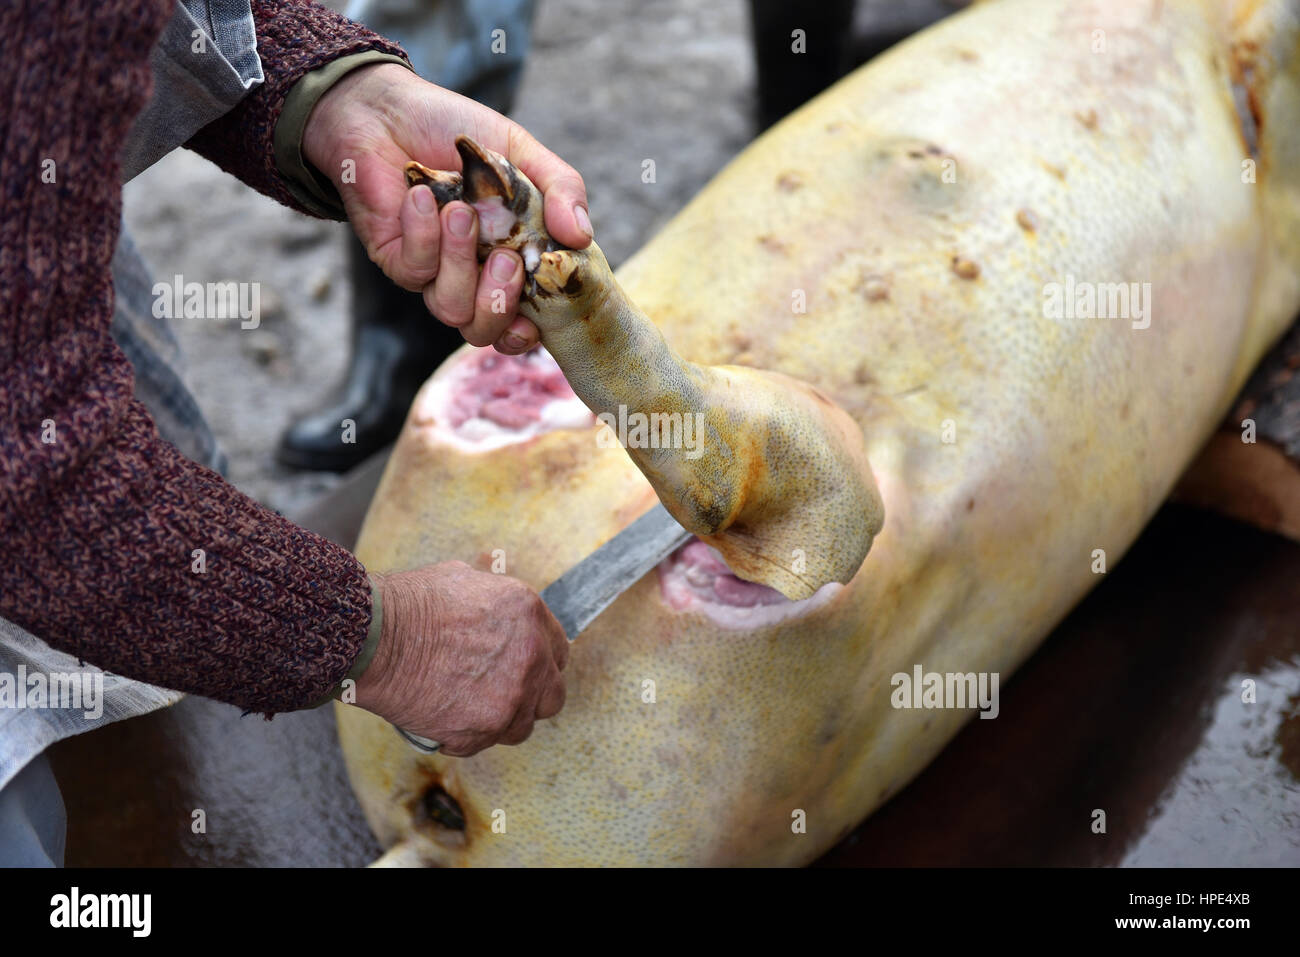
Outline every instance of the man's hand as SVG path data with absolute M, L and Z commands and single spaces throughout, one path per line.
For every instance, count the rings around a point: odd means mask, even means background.
M 556 240 L 575 249 L 587 247 L 592 238 L 584 184 L 579 174 L 511 120 L 480 104 L 425 81 L 398 64 L 386 63 L 362 67 L 346 75 L 316 104 L 307 123 L 303 143 L 304 157 L 333 182 L 343 199 L 350 221 L 372 258 L 399 286 L 424 293 L 425 304 L 444 323 L 459 328 L 467 341 L 478 346 L 494 345 L 505 354 L 520 354 L 538 344 L 538 332 L 533 323 L 515 314 L 525 275 L 521 258 L 512 250 L 495 249 L 480 277 L 476 252 L 478 223 L 474 208 L 463 202 L 450 202 L 439 214 L 432 192 L 424 185 L 406 189 L 403 169 L 411 159 L 435 169 L 454 170 L 460 167 L 454 141 L 461 132 L 506 156 L 544 192 L 546 229 Z
M 460 562 L 446 562 L 403 573 L 371 577 L 378 584 L 382 605 L 382 632 L 376 656 L 356 684 L 356 704 L 412 732 L 441 742 L 443 754 L 465 757 L 496 744 L 519 744 L 530 736 L 535 721 L 557 715 L 565 702 L 564 670 L 570 653 L 564 632 L 535 591 L 518 580 L 502 575 L 479 572 Z

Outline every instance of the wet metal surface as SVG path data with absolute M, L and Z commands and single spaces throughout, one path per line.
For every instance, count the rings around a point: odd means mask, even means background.
M 971 723 L 920 777 L 819 862 L 828 865 L 1300 865 L 1300 546 L 1199 511 L 1171 506 L 1161 513 L 1133 550 L 1002 689 L 1000 717 Z M 69 810 L 69 865 L 361 865 L 379 854 L 347 781 L 330 708 L 263 719 L 208 700 L 189 698 L 173 708 L 59 743 L 50 753 Z M 353 475 L 304 522 L 349 542 L 380 472 L 374 463 Z M 1092 833 L 1095 809 L 1106 811 L 1106 834 Z M 191 830 L 196 808 L 206 812 L 206 834 Z M 1242 703 L 1246 681 L 1253 681 L 1255 704 Z

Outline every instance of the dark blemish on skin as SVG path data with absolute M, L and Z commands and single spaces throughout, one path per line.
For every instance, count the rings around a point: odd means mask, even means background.
M 860 362 L 854 370 L 854 382 L 859 385 L 866 385 L 876 382 L 868 369 L 865 362 Z
M 1233 45 L 1230 52 L 1229 74 L 1234 108 L 1238 121 L 1237 128 L 1243 146 L 1250 157 L 1258 158 L 1259 138 L 1263 123 L 1263 117 L 1256 87 L 1255 48 L 1253 44 L 1241 42 Z
M 941 147 L 933 144 L 928 144 L 925 148 L 926 153 L 933 156 L 940 156 L 945 154 Z
M 433 785 L 425 792 L 422 802 L 422 808 L 427 820 L 445 829 L 463 831 L 466 825 L 465 816 L 458 802 L 439 785 Z
M 1120 419 L 1125 422 L 1129 417 L 1130 413 L 1130 404 L 1126 401 L 1122 406 L 1119 413 Z
M 955 255 L 952 259 L 952 268 L 955 274 L 961 278 L 967 280 L 973 280 L 979 277 L 980 273 L 980 268 L 978 264 L 973 261 Z
M 913 148 L 908 150 L 907 154 L 909 158 L 918 159 L 923 159 L 926 155 L 924 151 L 920 149 Z
M 870 274 L 863 277 L 860 286 L 863 295 L 869 302 L 877 302 L 889 299 L 890 295 L 890 287 L 888 281 L 882 276 L 875 274 Z
M 1061 181 L 1065 181 L 1066 177 L 1065 172 L 1061 168 L 1040 159 L 1040 164 L 1045 171 Z
M 892 394 L 891 398 L 902 398 L 921 393 L 928 390 L 928 385 L 921 384 L 899 392 Z
M 966 510 L 969 512 L 973 510 L 976 501 L 972 498 L 968 500 L 966 506 Z
M 705 507 L 698 506 L 695 510 L 697 520 L 708 530 L 706 534 L 712 534 L 716 532 L 727 518 L 727 511 L 722 504 L 715 502 Z M 731 531 L 736 532 L 734 524 Z
M 795 192 L 803 186 L 803 181 L 800 175 L 795 172 L 784 172 L 778 178 L 776 182 L 778 188 L 784 192 Z
M 964 48 L 956 48 L 955 52 L 958 58 L 964 62 L 977 63 L 980 59 L 978 54 L 971 50 Z
M 1027 232 L 1032 233 L 1036 232 L 1037 228 L 1037 222 L 1035 216 L 1028 209 L 1022 208 L 1016 212 L 1016 221 L 1020 228 Z
M 1075 118 L 1087 129 L 1094 132 L 1097 128 L 1098 120 L 1096 111 L 1092 108 L 1084 112 L 1080 112 L 1076 111 L 1074 114 Z
M 564 294 L 572 296 L 577 294 L 582 290 L 583 286 L 578 270 L 576 268 L 569 276 L 561 290 Z
M 758 242 L 763 248 L 772 253 L 782 255 L 786 254 L 787 250 L 786 246 L 774 237 L 770 235 L 758 236 Z

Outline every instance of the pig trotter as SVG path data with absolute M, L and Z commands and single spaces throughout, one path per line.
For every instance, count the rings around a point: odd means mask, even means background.
M 867 458 L 862 432 L 848 415 L 817 389 L 782 374 L 733 366 L 706 367 L 684 361 L 672 351 L 655 325 L 624 295 L 597 244 L 575 251 L 557 243 L 545 232 L 542 195 L 524 174 L 499 155 L 462 136 L 456 142 L 465 168 L 461 174 L 435 171 L 412 162 L 406 169 L 408 184 L 428 183 L 440 205 L 458 198 L 474 205 L 480 219 L 479 259 L 498 246 L 515 249 L 523 257 L 528 276 L 519 311 L 538 325 L 542 339 L 575 392 L 623 446 L 677 521 L 719 551 L 736 576 L 774 588 L 791 599 L 805 599 L 830 582 L 847 583 L 859 569 L 883 523 L 883 508 Z

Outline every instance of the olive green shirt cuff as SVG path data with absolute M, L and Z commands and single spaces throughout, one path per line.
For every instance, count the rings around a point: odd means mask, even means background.
M 398 63 L 410 69 L 410 64 L 400 57 L 374 50 L 343 56 L 306 74 L 294 84 L 287 95 L 275 129 L 273 142 L 276 164 L 288 190 L 295 200 L 312 213 L 329 219 L 343 220 L 347 218 L 341 198 L 332 182 L 306 160 L 302 153 L 302 142 L 308 119 L 315 105 L 326 92 L 347 74 L 360 67 L 379 62 Z
M 382 631 L 382 608 L 380 592 L 372 578 L 371 582 L 372 600 L 372 616 L 367 636 L 360 651 L 348 673 L 333 690 L 307 708 L 315 708 L 334 700 L 340 699 L 350 681 L 355 689 L 355 683 L 367 669 L 377 652 Z

